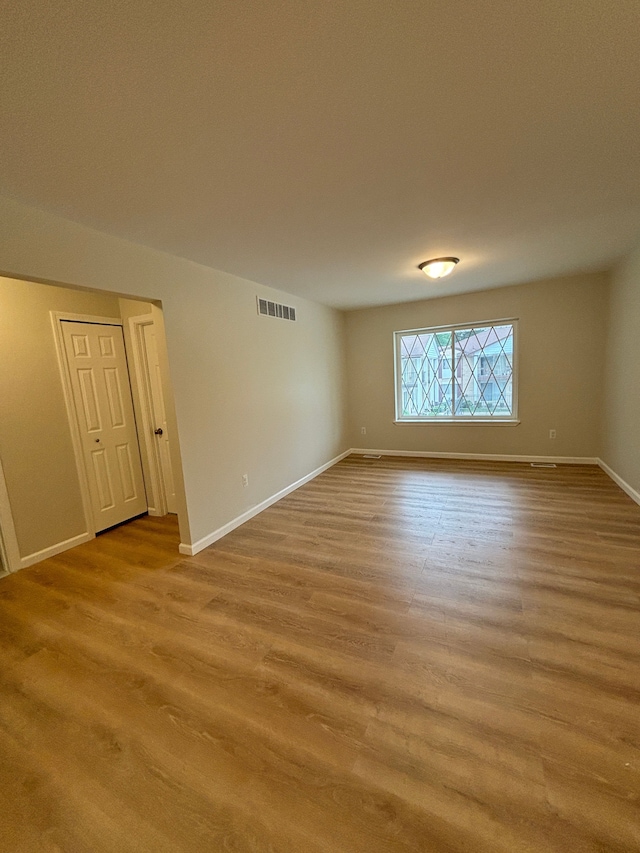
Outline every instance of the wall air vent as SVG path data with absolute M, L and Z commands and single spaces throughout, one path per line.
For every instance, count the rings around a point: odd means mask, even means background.
M 296 321 L 296 308 L 266 300 L 261 298 L 257 298 L 258 314 L 266 316 Z

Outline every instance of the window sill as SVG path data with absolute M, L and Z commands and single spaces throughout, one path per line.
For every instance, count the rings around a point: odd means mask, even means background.
M 394 424 L 399 425 L 438 425 L 442 424 L 453 425 L 475 425 L 479 424 L 483 425 L 504 426 L 516 426 L 520 424 L 520 419 L 504 419 L 484 418 L 463 419 L 441 418 L 437 419 L 419 419 L 411 420 L 407 419 L 399 420 L 394 420 Z

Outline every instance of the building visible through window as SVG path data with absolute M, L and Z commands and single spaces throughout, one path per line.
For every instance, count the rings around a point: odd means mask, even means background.
M 514 360 L 516 321 L 500 321 L 499 323 L 415 330 L 395 333 L 396 345 L 396 420 L 417 421 L 442 420 L 512 420 L 516 418 L 516 381 Z

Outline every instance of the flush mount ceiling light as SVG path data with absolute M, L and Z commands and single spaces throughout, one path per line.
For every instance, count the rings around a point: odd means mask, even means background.
M 418 269 L 422 270 L 427 276 L 433 279 L 438 279 L 449 275 L 459 261 L 459 258 L 453 257 L 443 257 L 426 261 L 418 265 Z

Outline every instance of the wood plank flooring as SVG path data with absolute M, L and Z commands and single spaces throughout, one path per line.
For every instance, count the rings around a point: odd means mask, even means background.
M 84 545 L 0 581 L 0 851 L 76 853 L 445 853 L 626 853 L 640 851 L 640 509 L 596 467 L 532 468 L 524 464 L 395 459 L 368 460 L 351 456 L 192 559 L 177 555 L 177 526 L 172 519 L 140 519 Z

